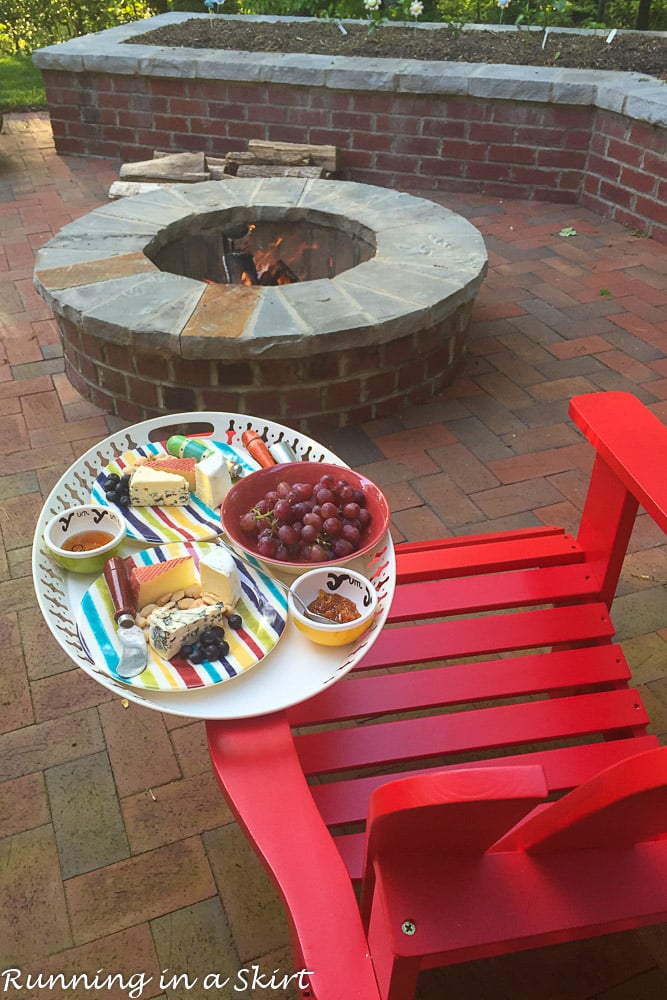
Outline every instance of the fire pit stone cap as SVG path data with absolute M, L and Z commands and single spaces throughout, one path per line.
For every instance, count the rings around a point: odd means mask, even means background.
M 97 338 L 150 351 L 166 351 L 183 357 L 236 358 L 247 356 L 288 357 L 297 342 L 303 354 L 391 340 L 439 323 L 458 305 L 474 299 L 487 269 L 487 254 L 481 234 L 464 218 L 423 198 L 369 185 L 298 178 L 267 178 L 204 182 L 151 192 L 102 207 L 63 228 L 37 255 L 34 284 L 55 312 Z M 268 288 L 217 285 L 161 270 L 149 259 L 154 248 L 165 244 L 168 231 L 186 234 L 202 226 L 225 225 L 226 211 L 231 225 L 247 219 L 248 212 L 271 221 L 319 218 L 347 233 L 360 234 L 374 249 L 373 257 L 334 276 Z
M 156 269 L 152 271 L 59 290 L 57 313 L 77 326 L 84 316 L 86 332 L 101 340 L 152 351 L 163 350 L 178 354 L 180 334 L 202 295 L 205 286 L 195 280 L 161 272 Z

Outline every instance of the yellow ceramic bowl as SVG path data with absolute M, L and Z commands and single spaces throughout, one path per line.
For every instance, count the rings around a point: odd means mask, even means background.
M 124 521 L 115 511 L 100 505 L 82 505 L 63 510 L 49 521 L 44 532 L 44 543 L 52 558 L 65 569 L 77 573 L 87 573 L 102 572 L 105 562 L 118 548 L 124 539 L 126 530 Z
M 369 628 L 376 614 L 378 602 L 377 592 L 370 581 L 361 574 L 338 565 L 333 564 L 328 568 L 317 568 L 301 575 L 291 585 L 288 600 L 289 611 L 297 628 L 312 641 L 321 645 L 338 646 L 352 642 L 358 638 Z M 324 624 L 308 619 L 302 612 L 293 597 L 294 592 L 307 605 L 317 597 L 320 591 L 330 594 L 337 594 L 352 601 L 360 613 L 360 617 L 348 623 L 340 624 L 334 623 Z

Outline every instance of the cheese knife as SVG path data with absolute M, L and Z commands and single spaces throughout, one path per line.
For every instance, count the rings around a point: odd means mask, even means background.
M 118 626 L 118 635 L 121 646 L 121 657 L 115 671 L 120 678 L 129 679 L 141 674 L 147 665 L 148 657 L 147 643 L 142 629 L 135 623 L 136 609 L 134 605 L 126 564 L 123 558 L 115 556 L 106 561 L 103 574 L 109 590 L 114 608 L 114 619 Z

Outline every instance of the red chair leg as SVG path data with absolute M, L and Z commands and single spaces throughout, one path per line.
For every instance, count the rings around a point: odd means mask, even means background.
M 378 984 L 381 1000 L 414 1000 L 420 968 L 419 958 L 405 958 L 398 956 L 392 942 L 392 934 L 388 916 L 385 909 L 381 892 L 376 892 L 373 897 L 368 930 L 368 942 Z M 407 934 L 412 930 L 412 926 L 406 926 Z

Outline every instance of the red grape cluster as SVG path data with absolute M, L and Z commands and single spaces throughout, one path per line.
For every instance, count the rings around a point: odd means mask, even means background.
M 323 474 L 317 483 L 299 482 L 292 484 L 281 482 L 240 518 L 240 526 L 243 533 L 256 539 L 257 553 L 261 556 L 287 562 L 322 562 L 349 557 L 359 549 L 363 531 L 372 519 L 363 491 L 355 488 L 342 478 L 336 481 L 333 475 Z

